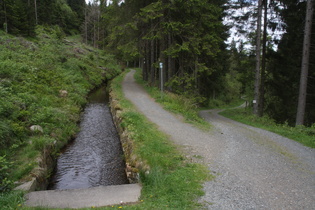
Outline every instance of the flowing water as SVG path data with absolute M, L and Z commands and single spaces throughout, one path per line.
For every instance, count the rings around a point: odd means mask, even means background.
M 108 106 L 107 107 L 106 88 L 102 87 L 90 95 L 89 99 L 89 103 L 86 107 L 82 116 L 80 127 L 80 131 L 75 139 L 65 150 L 59 157 L 57 161 L 56 172 L 52 179 L 49 189 L 76 189 L 93 187 L 103 185 L 114 185 L 127 184 L 128 182 L 125 171 L 125 164 L 123 158 L 123 154 L 120 141 Z

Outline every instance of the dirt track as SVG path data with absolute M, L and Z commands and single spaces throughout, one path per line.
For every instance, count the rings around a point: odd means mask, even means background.
M 127 74 L 123 83 L 123 90 L 127 99 L 131 101 L 149 120 L 158 125 L 159 129 L 169 135 L 172 140 L 177 144 L 183 146 L 183 150 L 189 158 L 207 165 L 211 171 L 216 177 L 215 181 L 205 182 L 204 187 L 205 195 L 199 200 L 210 209 L 315 209 L 315 150 L 303 146 L 289 139 L 280 136 L 273 133 L 241 124 L 218 115 L 216 110 L 208 111 L 204 111 L 200 113 L 203 118 L 211 123 L 214 127 L 210 133 L 204 132 L 188 124 L 183 122 L 172 114 L 164 110 L 159 104 L 155 103 L 141 87 L 135 83 L 133 78 L 134 70 Z M 198 158 L 202 155 L 202 159 Z

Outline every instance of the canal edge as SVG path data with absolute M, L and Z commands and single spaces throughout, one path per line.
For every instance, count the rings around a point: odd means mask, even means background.
M 119 135 L 125 159 L 126 166 L 125 168 L 127 177 L 130 183 L 131 184 L 138 183 L 140 182 L 140 178 L 139 173 L 141 171 L 145 173 L 149 173 L 149 169 L 150 169 L 149 165 L 144 162 L 146 161 L 141 160 L 141 158 L 136 155 L 133 151 L 134 146 L 134 142 L 130 134 L 127 129 L 124 129 L 121 125 L 123 119 L 122 115 L 124 111 L 119 103 L 119 99 L 117 99 L 113 93 L 110 88 L 109 93 L 109 101 L 110 109 L 116 129 Z

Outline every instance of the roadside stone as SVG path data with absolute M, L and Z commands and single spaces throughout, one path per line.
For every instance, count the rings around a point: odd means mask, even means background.
M 31 127 L 30 125 L 30 130 L 33 132 L 38 132 L 43 133 L 43 128 L 39 125 L 32 125 Z
M 68 91 L 64 90 L 59 90 L 59 96 L 63 98 L 67 97 L 68 95 Z

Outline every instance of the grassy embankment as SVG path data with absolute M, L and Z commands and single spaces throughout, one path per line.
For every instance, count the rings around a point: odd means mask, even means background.
M 9 35 L 0 30 L 0 148 L 0 203 L 1 209 L 15 209 L 23 203 L 22 193 L 10 191 L 17 181 L 26 181 L 38 175 L 39 158 L 49 146 L 53 155 L 57 155 L 58 151 L 78 132 L 78 123 L 82 109 L 86 103 L 86 97 L 89 91 L 121 72 L 120 68 L 111 56 L 100 51 L 79 43 L 79 37 L 65 38 L 59 28 L 55 27 L 50 28 L 38 27 L 36 38 L 28 39 Z M 43 129 L 35 132 L 30 131 L 31 125 L 38 125 Z M 60 90 L 64 90 L 61 96 Z
M 224 116 L 245 124 L 260 128 L 270 131 L 299 142 L 304 145 L 315 149 L 315 123 L 310 127 L 301 126 L 293 127 L 286 124 L 279 124 L 275 123 L 272 119 L 266 116 L 260 118 L 253 115 L 251 109 L 240 108 L 238 109 L 228 109 L 220 113 L 220 114 Z

